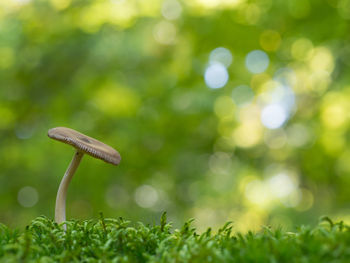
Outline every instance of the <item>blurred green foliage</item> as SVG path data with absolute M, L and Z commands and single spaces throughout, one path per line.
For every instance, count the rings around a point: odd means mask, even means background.
M 350 152 L 348 148 L 350 100 L 349 70 L 350 52 L 349 38 L 350 0 L 291 0 L 285 1 L 259 0 L 195 0 L 191 1 L 159 0 L 93 0 L 10 0 L 0 2 L 0 221 L 10 225 L 23 225 L 40 213 L 53 218 L 55 196 L 60 180 L 74 153 L 72 148 L 47 138 L 47 129 L 58 126 L 70 127 L 102 141 L 118 149 L 122 157 L 120 166 L 114 167 L 86 155 L 73 179 L 68 193 L 67 218 L 90 218 L 102 211 L 109 217 L 121 217 L 153 223 L 165 209 L 176 226 L 186 218 L 195 217 L 198 228 L 221 225 L 228 220 L 236 221 L 236 228 L 243 231 L 256 228 L 263 224 L 282 225 L 288 228 L 294 223 L 315 223 L 319 215 L 326 214 L 345 220 L 350 219 Z

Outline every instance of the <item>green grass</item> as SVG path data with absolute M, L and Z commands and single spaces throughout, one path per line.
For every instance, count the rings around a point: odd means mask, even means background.
M 267 227 L 256 233 L 250 232 L 246 234 L 235 233 L 231 224 L 227 223 L 214 234 L 210 229 L 199 235 L 191 225 L 192 220 L 186 222 L 181 229 L 172 230 L 170 223 L 166 223 L 166 215 L 163 214 L 160 225 L 146 226 L 141 223 L 131 226 L 130 222 L 122 219 L 101 218 L 98 220 L 68 221 L 66 232 L 52 220 L 42 216 L 37 218 L 23 231 L 13 230 L 0 223 L 0 262 L 202 262 L 328 262 L 350 262 L 350 227 L 340 222 L 335 224 L 327 217 L 323 218 L 317 227 L 298 227 L 295 232 L 286 232 L 280 229 L 273 230 Z

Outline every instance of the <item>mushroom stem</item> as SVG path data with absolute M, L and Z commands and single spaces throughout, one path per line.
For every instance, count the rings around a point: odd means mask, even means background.
M 66 220 L 66 212 L 65 214 L 66 200 L 67 190 L 70 182 L 76 170 L 79 165 L 84 153 L 77 151 L 74 155 L 74 156 L 68 168 L 65 173 L 63 178 L 61 182 L 57 193 L 55 211 L 55 221 L 59 224 Z M 64 229 L 66 229 L 66 226 L 64 226 Z

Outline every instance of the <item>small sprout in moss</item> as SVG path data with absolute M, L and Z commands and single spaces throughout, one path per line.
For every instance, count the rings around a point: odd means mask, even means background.
M 116 165 L 120 163 L 121 158 L 120 154 L 116 150 L 109 146 L 95 139 L 78 132 L 72 129 L 63 127 L 56 127 L 58 128 L 53 128 L 48 131 L 48 136 L 51 138 L 73 146 L 76 150 L 73 158 L 69 166 L 64 175 L 59 187 L 56 199 L 55 214 L 55 221 L 59 224 L 66 220 L 65 210 L 66 202 L 66 198 L 68 186 L 84 154 L 87 154 L 111 164 Z

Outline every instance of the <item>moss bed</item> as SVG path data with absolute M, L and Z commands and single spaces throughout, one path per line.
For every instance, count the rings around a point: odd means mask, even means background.
M 0 223 L 0 262 L 328 262 L 350 262 L 350 227 L 340 222 L 335 224 L 327 217 L 323 218 L 318 226 L 314 227 L 305 226 L 299 227 L 293 232 L 287 232 L 280 229 L 273 230 L 268 227 L 263 227 L 259 232 L 249 232 L 245 234 L 234 232 L 231 223 L 227 223 L 214 234 L 210 228 L 205 232 L 200 234 L 191 226 L 192 219 L 185 223 L 181 229 L 172 230 L 171 223 L 166 223 L 166 214 L 162 215 L 160 225 L 145 225 L 141 223 L 133 224 L 121 218 L 117 219 L 105 218 L 101 215 L 100 219 L 76 221 L 68 221 L 66 232 L 52 220 L 42 216 L 35 219 L 23 231 L 11 229 Z

